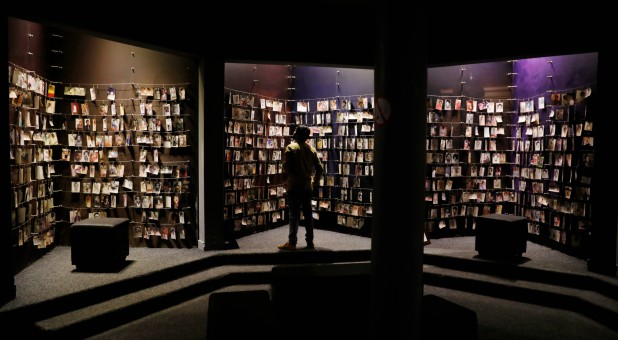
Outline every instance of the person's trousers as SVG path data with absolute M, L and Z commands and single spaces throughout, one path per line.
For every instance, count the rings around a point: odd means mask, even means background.
M 304 218 L 304 223 L 306 232 L 305 237 L 307 244 L 313 244 L 313 220 L 311 202 L 312 196 L 312 192 L 307 190 L 295 190 L 291 191 L 288 191 L 289 223 L 289 231 L 288 242 L 291 244 L 296 245 L 298 240 L 297 233 L 298 235 L 298 228 L 300 223 L 301 211 Z

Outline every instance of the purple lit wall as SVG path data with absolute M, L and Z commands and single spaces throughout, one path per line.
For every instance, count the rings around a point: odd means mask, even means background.
M 235 90 L 251 93 L 255 93 L 263 96 L 281 99 L 289 99 L 289 93 L 288 93 L 290 69 L 287 65 L 255 64 L 251 63 L 225 63 L 225 74 L 224 87 Z
M 373 95 L 374 82 L 373 77 L 373 70 L 369 69 L 338 67 L 282 65 L 244 63 L 225 63 L 225 79 L 224 86 L 229 89 L 247 92 L 275 98 L 296 100 L 305 99 L 313 100 L 320 98 L 340 97 L 362 95 Z
M 598 53 L 584 53 L 580 54 L 521 59 L 514 62 L 502 61 L 463 65 L 432 67 L 428 69 L 428 95 L 434 95 L 455 96 L 460 95 L 481 98 L 492 98 L 491 93 L 512 85 L 516 86 L 510 98 L 521 98 L 535 97 L 548 91 L 580 88 L 589 86 L 594 90 L 597 81 Z M 516 75 L 509 76 L 510 72 Z
M 498 61 L 473 64 L 437 67 L 432 67 L 428 69 L 428 76 L 427 91 L 428 95 L 445 96 L 462 96 L 486 99 L 506 99 L 511 97 L 508 86 L 511 85 L 509 73 L 512 73 L 512 64 L 506 61 Z
M 514 71 L 517 75 L 514 77 L 516 88 L 514 92 L 516 98 L 527 98 L 536 97 L 545 94 L 547 104 L 549 98 L 548 91 L 556 91 L 571 90 L 584 87 L 591 87 L 594 93 L 597 80 L 598 58 L 598 53 L 586 53 L 580 54 L 531 58 L 519 60 L 514 64 Z
M 374 71 L 370 69 L 353 68 L 330 66 L 300 66 L 296 65 L 293 70 L 295 77 L 292 84 L 295 89 L 291 98 L 296 100 L 339 97 L 364 95 L 373 95 L 374 91 Z

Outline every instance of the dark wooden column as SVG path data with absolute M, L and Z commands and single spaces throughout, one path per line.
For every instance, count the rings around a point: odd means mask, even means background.
M 225 64 L 223 58 L 210 58 L 202 60 L 200 74 L 201 78 L 200 83 L 203 87 L 204 99 L 200 104 L 203 109 L 200 120 L 202 133 L 203 148 L 200 149 L 199 161 L 203 163 L 203 180 L 200 184 L 200 196 L 203 201 L 198 202 L 204 216 L 200 216 L 199 241 L 199 247 L 205 250 L 223 249 L 226 241 L 224 221 L 223 217 L 224 195 L 223 183 L 224 179 L 223 151 L 225 147 L 224 138 L 224 93 L 223 89 Z
M 374 212 L 372 231 L 372 338 L 419 339 L 420 307 L 423 293 L 422 270 L 424 214 L 425 140 L 426 117 L 425 112 L 427 77 L 425 29 L 424 19 L 426 14 L 423 8 L 407 9 L 398 4 L 382 2 L 378 5 L 376 25 L 377 35 L 375 75 L 375 125 L 374 194 L 373 198 Z

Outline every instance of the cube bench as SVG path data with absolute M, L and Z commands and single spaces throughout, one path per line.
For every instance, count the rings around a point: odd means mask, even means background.
M 476 229 L 475 250 L 478 251 L 479 255 L 485 257 L 491 257 L 514 258 L 521 257 L 526 250 L 528 229 L 527 226 L 527 218 L 519 216 L 504 214 L 490 214 L 477 217 L 476 222 Z
M 213 292 L 209 297 L 208 301 L 207 324 L 206 331 L 207 329 L 206 339 L 211 340 L 250 339 L 250 338 L 263 339 L 268 337 L 278 339 L 277 321 L 275 317 L 270 296 L 268 291 L 264 289 L 240 291 L 227 291 Z
M 369 327 L 371 323 L 370 301 L 368 297 L 371 292 L 371 263 L 367 262 L 357 263 L 318 263 L 296 264 L 277 264 L 272 269 L 272 281 L 271 286 L 272 302 L 279 329 L 284 335 L 293 334 L 296 339 L 322 339 L 329 334 L 328 338 L 355 339 L 367 339 L 367 335 L 371 333 Z M 298 320 L 311 320 L 311 327 L 298 328 Z
M 104 218 L 90 218 L 79 221 L 70 226 L 71 262 L 79 269 L 102 268 L 113 268 L 123 265 L 129 253 L 129 219 L 125 218 L 106 217 Z

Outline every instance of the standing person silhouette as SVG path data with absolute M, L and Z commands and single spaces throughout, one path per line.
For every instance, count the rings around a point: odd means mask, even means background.
M 287 177 L 287 189 L 289 213 L 289 229 L 288 242 L 277 247 L 282 250 L 296 250 L 297 236 L 300 219 L 301 209 L 304 217 L 306 233 L 305 238 L 308 249 L 314 248 L 313 237 L 313 221 L 311 203 L 314 182 L 319 182 L 323 173 L 323 167 L 317 154 L 317 150 L 312 146 L 306 142 L 310 135 L 310 129 L 304 125 L 298 125 L 292 137 L 295 140 L 287 146 L 284 153 L 283 170 Z

